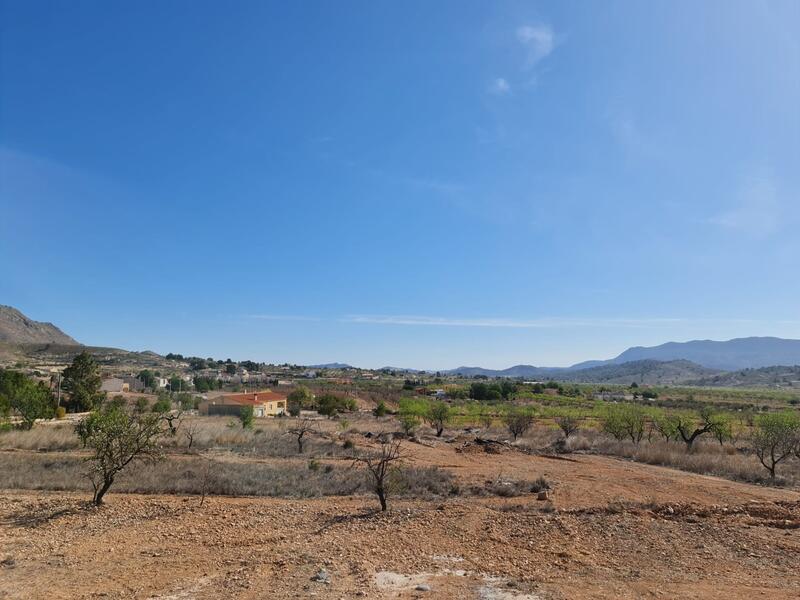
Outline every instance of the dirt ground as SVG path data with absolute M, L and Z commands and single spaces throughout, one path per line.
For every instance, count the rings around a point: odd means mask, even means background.
M 441 501 L 391 500 L 389 513 L 376 513 L 376 500 L 368 496 L 303 500 L 209 497 L 201 507 L 197 497 L 110 494 L 101 510 L 88 507 L 85 495 L 60 492 L 0 491 L 0 598 L 140 598 L 144 599 L 289 598 L 424 598 L 506 600 L 585 598 L 800 598 L 800 494 L 792 490 L 771 489 L 600 456 L 578 455 L 550 458 L 519 453 L 456 452 L 457 444 L 409 444 L 409 463 L 440 466 L 453 472 L 463 486 L 490 480 L 547 478 L 553 485 L 550 501 L 538 501 L 535 495 L 507 498 L 449 498 Z

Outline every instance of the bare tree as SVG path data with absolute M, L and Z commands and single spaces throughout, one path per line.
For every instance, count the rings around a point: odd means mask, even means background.
M 519 410 L 512 410 L 504 415 L 503 419 L 509 431 L 512 435 L 515 442 L 519 436 L 524 434 L 533 425 L 533 417 L 530 413 Z
M 579 430 L 580 426 L 579 420 L 576 416 L 568 415 L 556 416 L 555 421 L 564 434 L 565 439 L 568 438 Z
M 201 496 L 199 506 L 202 507 L 207 493 L 209 481 L 211 477 L 211 471 L 212 459 L 205 457 L 201 457 L 202 462 L 202 468 L 200 473 L 201 477 Z
M 199 424 L 195 421 L 188 421 L 190 422 L 183 423 L 181 429 L 187 441 L 187 449 L 191 450 L 196 436 L 199 431 Z
M 387 511 L 387 496 L 391 483 L 392 463 L 396 462 L 402 459 L 401 444 L 400 440 L 386 440 L 381 443 L 380 453 L 375 455 L 365 454 L 358 456 L 354 456 L 354 462 L 365 465 L 372 478 L 372 488 L 378 497 L 382 511 Z
M 316 424 L 310 419 L 303 419 L 298 421 L 296 425 L 287 429 L 286 433 L 295 436 L 298 444 L 298 453 L 303 453 L 304 449 L 304 438 L 307 433 L 312 433 L 316 431 Z

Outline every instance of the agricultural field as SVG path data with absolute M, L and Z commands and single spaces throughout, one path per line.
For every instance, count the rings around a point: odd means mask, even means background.
M 591 389 L 570 389 L 561 396 L 516 389 L 507 399 L 436 401 L 397 386 L 371 386 L 350 409 L 327 417 L 255 419 L 248 423 L 231 417 L 201 417 L 172 406 L 176 427 L 159 438 L 159 456 L 134 462 L 119 474 L 100 507 L 92 505 L 92 486 L 86 476 L 92 454 L 76 433 L 76 421 L 43 421 L 28 430 L 14 429 L 0 433 L 0 536 L 7 540 L 0 557 L 0 588 L 6 598 L 52 597 L 209 598 L 316 597 L 533 599 L 538 598 L 747 597 L 794 598 L 800 593 L 800 459 L 792 454 L 779 464 L 774 480 L 758 459 L 751 444 L 763 414 L 784 415 L 778 409 L 757 414 L 713 408 L 731 432 L 720 440 L 709 431 L 693 441 L 691 448 L 672 432 L 668 440 L 654 424 L 673 415 L 691 415 L 693 427 L 703 423 L 697 410 L 595 400 Z M 397 448 L 397 460 L 388 463 L 385 493 L 389 510 L 381 511 L 370 466 L 390 448 Z M 644 428 L 630 437 L 630 419 Z M 345 391 L 327 384 L 328 393 Z

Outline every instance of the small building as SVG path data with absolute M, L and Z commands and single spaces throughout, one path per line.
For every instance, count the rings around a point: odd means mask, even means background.
M 122 379 L 118 378 L 107 378 L 102 381 L 101 386 L 101 391 L 109 393 L 121 393 L 129 391 L 129 384 Z
M 267 390 L 250 393 L 226 394 L 201 402 L 199 406 L 200 415 L 219 415 L 238 416 L 241 412 L 242 408 L 246 406 L 252 406 L 255 417 L 277 416 L 286 412 L 287 408 L 287 397 L 282 394 Z
M 140 392 L 144 391 L 145 386 L 141 380 L 134 376 L 124 376 L 122 378 L 123 382 L 127 384 L 130 392 Z

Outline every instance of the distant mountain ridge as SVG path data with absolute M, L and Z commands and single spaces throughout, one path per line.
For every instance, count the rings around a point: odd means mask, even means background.
M 565 381 L 577 380 L 570 374 L 577 373 L 604 373 L 596 369 L 601 367 L 620 366 L 633 362 L 652 361 L 662 363 L 675 363 L 687 368 L 687 376 L 696 375 L 695 379 L 705 379 L 717 372 L 737 371 L 745 369 L 758 369 L 781 365 L 800 365 L 800 340 L 771 337 L 733 338 L 727 341 L 697 340 L 686 342 L 671 342 L 651 347 L 638 346 L 627 349 L 616 357 L 608 360 L 589 360 L 567 367 L 538 367 L 530 365 L 518 365 L 503 369 L 489 369 L 463 366 L 444 372 L 448 374 L 458 374 L 468 377 L 479 375 L 490 377 L 530 378 L 535 379 L 555 378 Z M 695 366 L 707 371 L 698 371 Z
M 18 310 L 10 306 L 0 305 L 0 342 L 15 344 L 48 343 L 67 345 L 81 345 L 75 339 L 67 335 L 52 323 L 35 321 L 27 317 Z
M 800 364 L 800 340 L 786 339 L 774 337 L 749 337 L 732 339 L 727 341 L 697 340 L 686 342 L 671 342 L 651 347 L 633 347 L 626 350 L 616 357 L 607 361 L 589 361 L 572 366 L 571 370 L 606 364 L 621 364 L 632 361 L 650 359 L 663 361 L 688 360 L 708 368 L 726 371 L 734 371 L 742 369 L 754 369 L 771 366 Z

